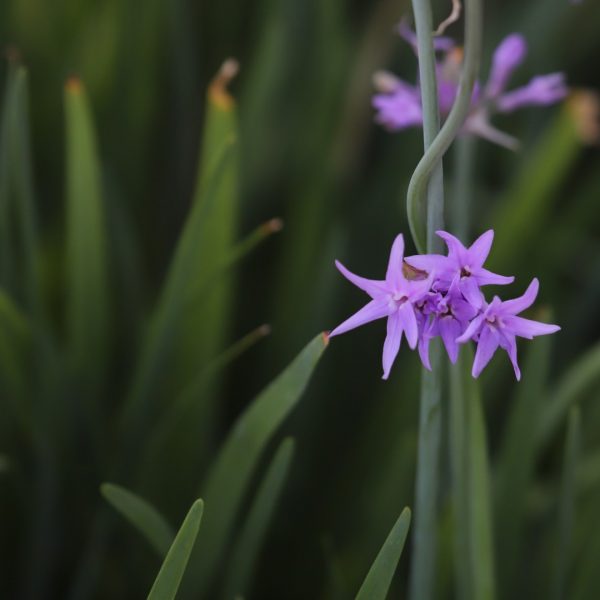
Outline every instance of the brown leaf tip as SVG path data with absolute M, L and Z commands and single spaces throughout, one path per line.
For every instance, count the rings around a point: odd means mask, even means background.
M 329 334 L 331 332 L 327 331 L 323 331 L 325 332 L 322 332 L 322 340 L 325 347 L 327 347 L 329 343 L 330 339 Z
M 258 331 L 260 335 L 265 337 L 269 335 L 272 331 L 271 325 L 267 324 L 262 324 L 258 329 Z
M 70 76 L 67 80 L 65 84 L 65 88 L 67 92 L 74 93 L 80 93 L 82 89 L 82 83 L 80 79 L 76 76 Z
M 218 107 L 224 110 L 230 110 L 235 104 L 234 98 L 230 95 L 227 88 L 231 82 L 239 72 L 239 62 L 235 59 L 229 57 L 223 64 L 209 86 L 209 97 Z
M 582 89 L 571 93 L 568 100 L 568 107 L 573 118 L 577 132 L 582 141 L 586 144 L 594 145 L 600 143 L 600 95 L 594 91 Z
M 284 226 L 283 220 L 279 218 L 273 218 L 266 222 L 264 225 L 265 230 L 269 233 L 276 233 L 282 230 Z

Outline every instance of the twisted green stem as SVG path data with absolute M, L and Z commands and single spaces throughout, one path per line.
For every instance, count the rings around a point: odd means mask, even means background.
M 468 114 L 474 85 L 478 75 L 481 51 L 482 33 L 482 13 L 481 0 L 465 0 L 465 29 L 464 60 L 457 96 L 451 111 L 439 133 L 431 143 L 416 168 L 410 181 L 407 194 L 407 212 L 410 229 L 418 251 L 422 254 L 431 243 L 433 232 L 427 231 L 432 221 L 430 217 L 432 212 L 440 212 L 441 206 L 428 207 L 427 226 L 418 213 L 425 198 L 432 175 L 440 163 L 443 156 L 461 128 Z M 424 136 L 427 140 L 429 126 L 433 128 L 430 109 L 434 101 L 426 95 L 432 93 L 428 86 L 431 78 L 435 79 L 435 63 L 432 59 L 433 51 L 431 27 L 423 33 L 423 25 L 419 26 L 419 21 L 428 14 L 431 23 L 431 11 L 428 0 L 413 0 L 413 7 L 417 29 L 421 70 L 425 69 L 429 70 L 425 78 L 421 72 L 424 125 Z M 437 92 L 435 102 L 437 106 Z

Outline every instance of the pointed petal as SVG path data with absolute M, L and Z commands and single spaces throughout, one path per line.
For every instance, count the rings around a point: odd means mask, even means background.
M 458 337 L 456 341 L 460 344 L 465 343 L 471 339 L 478 333 L 484 320 L 484 315 L 482 314 L 473 319 L 468 326 L 464 333 Z
M 515 299 L 506 301 L 501 304 L 501 309 L 503 313 L 515 315 L 530 307 L 536 299 L 539 288 L 539 281 L 535 278 L 534 278 L 523 295 Z
M 391 368 L 400 348 L 403 330 L 401 320 L 398 313 L 396 312 L 389 316 L 387 323 L 387 334 L 384 344 L 382 361 L 383 367 L 383 379 L 388 379 Z
M 432 369 L 430 362 L 429 351 L 429 347 L 431 338 L 427 336 L 425 337 L 421 336 L 419 340 L 418 347 L 419 356 L 423 365 L 427 370 L 431 371 Z
M 406 302 L 400 306 L 398 310 L 398 314 L 410 348 L 415 350 L 418 340 L 418 326 L 413 306 L 410 302 Z
M 493 241 L 494 235 L 494 231 L 491 229 L 481 235 L 468 249 L 468 259 L 469 263 L 472 268 L 479 267 L 483 265 L 489 254 Z
M 426 254 L 424 255 L 415 255 L 404 259 L 411 267 L 429 273 L 433 272 L 438 274 L 448 269 L 448 260 L 446 256 L 435 254 Z
M 480 109 L 470 115 L 465 122 L 463 129 L 463 133 L 470 133 L 512 151 L 518 151 L 520 144 L 518 139 L 498 129 L 491 124 L 486 110 Z
M 348 270 L 341 262 L 336 260 L 335 265 L 342 274 L 342 275 L 356 286 L 374 298 L 384 295 L 388 291 L 385 285 L 385 281 L 373 280 L 361 277 Z
M 517 381 L 520 381 L 521 377 L 520 369 L 518 365 L 517 358 L 517 349 L 515 336 L 511 334 L 504 333 L 504 335 L 500 336 L 500 346 L 506 351 L 513 366 L 514 371 Z
M 449 251 L 448 259 L 457 261 L 462 262 L 466 255 L 467 251 L 465 247 L 460 240 L 451 234 L 447 232 L 439 230 L 441 231 L 436 231 L 436 234 L 445 241 Z
M 510 328 L 511 332 L 518 336 L 530 339 L 537 336 L 555 333 L 561 329 L 559 326 L 552 324 L 548 324 L 537 321 L 511 315 L 504 318 L 505 325 L 507 329 Z
M 484 327 L 481 331 L 472 369 L 472 377 L 477 378 L 481 372 L 489 362 L 499 345 L 499 339 L 497 334 L 492 331 L 489 327 Z
M 402 269 L 403 264 L 404 242 L 402 234 L 399 234 L 395 239 L 391 251 L 386 276 L 386 282 L 393 287 L 398 288 L 404 280 Z
M 494 98 L 504 91 L 513 72 L 523 61 L 527 52 L 527 46 L 525 38 L 521 34 L 514 33 L 509 35 L 499 44 L 494 53 L 490 73 L 486 87 L 486 95 L 490 98 Z
M 484 302 L 484 297 L 474 277 L 472 276 L 460 278 L 459 288 L 464 297 L 471 306 L 478 310 L 480 309 Z
M 514 282 L 514 276 L 503 276 L 492 272 L 484 268 L 480 268 L 473 271 L 473 276 L 477 278 L 477 282 L 480 286 L 487 285 L 505 285 L 510 284 Z
M 496 106 L 498 111 L 507 113 L 526 106 L 548 105 L 557 102 L 565 97 L 568 93 L 568 88 L 565 81 L 565 77 L 563 73 L 552 73 L 546 75 L 536 76 L 526 85 L 504 94 L 497 99 Z
M 330 332 L 329 337 L 336 336 L 370 322 L 384 317 L 389 315 L 390 309 L 387 302 L 373 300 L 361 309 L 342 323 L 332 331 Z
M 441 337 L 451 362 L 455 364 L 458 357 L 458 346 L 457 339 L 461 333 L 461 327 L 459 322 L 452 317 L 448 316 L 439 319 L 439 329 Z

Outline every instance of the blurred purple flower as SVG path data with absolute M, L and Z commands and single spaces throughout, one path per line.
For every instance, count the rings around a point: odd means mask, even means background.
M 507 92 L 508 83 L 513 72 L 523 61 L 527 52 L 526 41 L 522 35 L 514 33 L 504 39 L 494 53 L 488 81 L 482 89 L 476 84 L 471 103 L 471 109 L 462 129 L 462 133 L 476 135 L 513 150 L 519 145 L 516 139 L 497 129 L 490 123 L 490 117 L 495 113 L 508 113 L 526 106 L 546 105 L 554 103 L 565 97 L 568 91 L 563 73 L 536 76 L 525 86 Z M 376 112 L 375 120 L 388 129 L 394 131 L 422 124 L 422 110 L 419 86 L 413 86 L 387 73 L 376 74 L 375 84 L 379 93 L 374 96 L 372 102 Z M 437 65 L 438 90 L 440 111 L 443 118 L 449 114 L 457 94 L 462 62 L 462 50 L 449 38 L 435 38 L 435 49 L 443 54 Z M 400 35 L 416 50 L 415 34 L 403 21 L 398 28 Z

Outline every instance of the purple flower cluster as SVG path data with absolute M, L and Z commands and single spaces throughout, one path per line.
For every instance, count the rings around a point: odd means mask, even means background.
M 545 105 L 555 103 L 565 97 L 568 91 L 562 72 L 536 76 L 527 85 L 507 92 L 508 83 L 513 71 L 524 61 L 527 51 L 526 41 L 522 35 L 514 33 L 505 38 L 495 50 L 488 80 L 484 86 L 476 85 L 471 102 L 471 109 L 462 129 L 462 134 L 473 134 L 513 150 L 518 146 L 517 140 L 494 127 L 489 120 L 493 113 L 509 113 L 526 106 Z M 376 120 L 388 129 L 394 131 L 422 125 L 422 108 L 419 88 L 397 78 L 388 72 L 376 74 L 375 83 L 379 93 L 374 96 L 373 105 L 377 112 Z M 442 55 L 436 66 L 440 111 L 443 118 L 449 114 L 457 94 L 462 60 L 462 51 L 449 37 L 435 38 L 435 49 Z M 404 21 L 398 27 L 399 34 L 416 50 L 416 37 Z
M 453 235 L 443 231 L 436 232 L 445 242 L 448 248 L 448 255 L 425 254 L 404 258 L 404 242 L 402 234 L 398 235 L 393 243 L 385 279 L 381 280 L 368 279 L 355 275 L 336 260 L 336 266 L 345 277 L 371 297 L 371 301 L 332 331 L 330 337 L 341 334 L 367 323 L 382 318 L 387 318 L 387 333 L 383 350 L 383 378 L 387 380 L 404 334 L 411 349 L 418 348 L 421 360 L 426 368 L 431 369 L 429 358 L 429 345 L 432 338 L 441 337 L 451 362 L 456 362 L 460 345 L 474 339 L 477 345 L 472 371 L 472 376 L 477 378 L 499 347 L 506 351 L 512 363 L 517 380 L 521 380 L 517 359 L 516 337 L 531 338 L 556 332 L 560 327 L 517 316 L 534 303 L 540 283 L 535 278 L 521 297 L 503 302 L 497 295 L 488 304 L 480 288 L 490 284 L 503 285 L 512 283 L 514 278 L 496 274 L 483 267 L 490 251 L 494 234 L 491 229 L 482 234 L 468 249 Z

